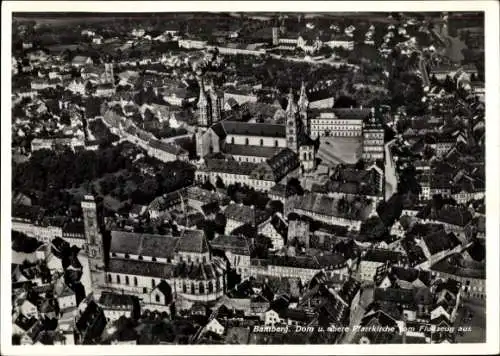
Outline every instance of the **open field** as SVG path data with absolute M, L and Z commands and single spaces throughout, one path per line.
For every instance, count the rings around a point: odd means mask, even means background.
M 357 137 L 321 137 L 320 141 L 321 143 L 317 155 L 321 159 L 323 164 L 330 166 L 334 166 L 341 163 L 347 163 L 351 164 L 357 162 L 361 156 L 362 150 L 362 136 Z

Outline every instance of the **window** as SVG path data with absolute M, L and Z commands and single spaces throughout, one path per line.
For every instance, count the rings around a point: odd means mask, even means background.
M 160 297 L 157 293 L 155 296 L 155 300 L 158 304 L 160 301 Z
M 234 144 L 235 142 L 234 137 L 231 137 L 231 144 Z
M 182 287 L 183 291 L 183 293 L 187 293 L 187 288 L 185 284 L 183 283 Z
M 195 294 L 195 287 L 194 283 L 191 283 L 191 294 Z
M 129 277 L 127 276 L 125 276 L 125 284 L 128 285 L 129 285 Z
M 144 294 L 147 293 L 147 288 L 145 287 L 143 287 L 143 292 Z
M 264 142 L 263 139 L 260 139 L 260 146 L 263 146 Z
M 134 285 L 137 286 L 138 284 L 138 282 L 137 277 L 134 277 Z
M 129 254 L 125 254 L 125 258 L 128 259 L 130 258 Z
M 204 292 L 204 286 L 203 282 L 200 282 L 199 285 L 199 292 L 200 294 L 204 294 L 205 290 Z
M 155 288 L 156 287 L 156 283 L 154 279 L 152 279 L 151 282 L 152 288 Z
M 120 278 L 120 277 L 118 274 L 116 277 L 116 283 L 120 284 L 121 283 Z
M 155 262 L 157 261 L 155 257 L 152 257 L 152 261 Z
M 245 145 L 249 145 L 249 141 L 247 137 L 245 140 Z
M 209 281 L 208 284 L 208 293 L 213 293 L 213 285 L 212 281 Z
M 111 274 L 108 274 L 108 283 L 111 283 L 112 282 L 112 278 Z
M 143 256 L 141 255 L 139 255 L 138 259 L 141 260 L 143 260 Z

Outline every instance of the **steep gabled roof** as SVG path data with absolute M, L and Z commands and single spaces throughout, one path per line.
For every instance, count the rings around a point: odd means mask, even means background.
M 202 230 L 185 230 L 180 238 L 178 239 L 176 247 L 176 251 L 183 252 L 201 253 L 205 253 L 209 251 L 209 248 L 204 231 Z
M 227 251 L 231 251 L 234 254 L 246 255 L 250 256 L 250 246 L 246 237 L 239 235 L 217 235 L 209 244 L 215 249 L 219 249 Z
M 257 136 L 270 137 L 282 138 L 286 137 L 285 125 L 274 124 L 258 123 L 248 123 L 228 121 L 224 121 L 221 123 L 227 135 Z
M 110 253 L 118 253 L 140 255 L 152 257 L 168 258 L 172 258 L 174 253 L 174 248 L 177 242 L 177 238 L 171 236 L 152 234 L 145 234 L 120 231 L 111 231 L 111 242 Z

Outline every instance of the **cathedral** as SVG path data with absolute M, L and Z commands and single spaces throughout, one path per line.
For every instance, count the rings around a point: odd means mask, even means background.
M 280 153 L 283 149 L 288 148 L 296 154 L 303 172 L 311 171 L 315 169 L 316 152 L 314 142 L 309 136 L 308 108 L 309 102 L 307 97 L 304 83 L 302 83 L 299 99 L 295 101 L 293 93 L 290 89 L 286 111 L 286 120 L 284 124 L 252 123 L 223 120 L 219 121 L 211 120 L 215 117 L 220 120 L 220 116 L 210 115 L 214 111 L 220 113 L 220 110 L 214 110 L 211 103 L 218 102 L 208 96 L 201 85 L 200 97 L 198 102 L 199 118 L 198 123 L 199 129 L 196 136 L 197 155 L 202 159 L 216 153 L 221 153 L 240 162 L 261 163 L 271 159 Z
M 179 237 L 168 235 L 146 234 L 121 231 L 112 231 L 109 252 L 104 249 L 103 237 L 98 228 L 97 219 L 97 209 L 93 196 L 86 196 L 81 205 L 83 211 L 86 243 L 93 294 L 98 295 L 105 291 L 137 296 L 147 309 L 165 311 L 174 303 L 179 308 L 190 308 L 194 302 L 209 304 L 219 299 L 226 292 L 226 263 L 223 258 L 213 256 L 203 230 L 184 230 Z
M 222 106 L 222 96 L 215 86 L 214 82 L 212 80 L 210 91 L 207 92 L 205 89 L 203 77 L 199 76 L 198 79 L 200 89 L 200 93 L 197 105 L 198 109 L 198 118 L 197 123 L 200 128 L 209 128 L 212 124 L 221 120 Z

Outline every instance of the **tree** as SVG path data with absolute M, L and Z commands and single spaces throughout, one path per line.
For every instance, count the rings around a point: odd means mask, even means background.
M 435 86 L 440 85 L 440 82 L 439 81 L 435 75 L 436 74 L 431 74 L 430 79 L 431 86 Z
M 294 177 L 289 180 L 286 185 L 286 190 L 290 192 L 292 192 L 292 194 L 302 195 L 304 194 L 304 190 L 301 185 L 300 181 L 296 178 Z
M 324 56 L 327 58 L 331 57 L 334 52 L 329 46 L 324 45 L 317 51 L 318 55 Z
M 423 159 L 426 161 L 428 161 L 435 156 L 436 153 L 434 149 L 430 146 L 426 146 L 423 152 Z
M 378 241 L 382 240 L 388 231 L 382 220 L 378 217 L 372 217 L 362 223 L 359 235 L 361 239 L 365 240 L 374 241 Z
M 220 176 L 217 176 L 216 183 L 216 188 L 224 189 L 226 188 L 225 185 L 222 180 Z
M 227 221 L 227 220 L 224 214 L 220 213 L 217 213 L 214 220 L 214 224 L 215 224 L 214 228 L 215 232 L 220 233 L 218 234 L 223 234 L 224 232 Z
M 211 182 L 207 180 L 207 181 L 202 184 L 201 187 L 202 188 L 206 190 L 213 191 L 215 191 L 215 187 L 210 183 Z
M 356 162 L 355 167 L 356 169 L 360 170 L 364 170 L 365 166 L 365 163 L 363 159 L 360 159 Z
M 279 212 L 279 213 L 283 214 L 284 210 L 284 207 L 282 202 L 278 200 L 273 200 L 268 202 L 268 211 L 272 214 Z
M 445 79 L 443 84 L 443 88 L 448 92 L 450 93 L 454 91 L 455 87 L 455 85 L 453 81 L 449 75 L 447 75 Z
M 401 216 L 399 221 L 401 225 L 405 231 L 409 229 L 411 225 L 412 221 L 412 219 L 411 217 L 407 215 L 402 215 L 404 216 Z
M 67 111 L 63 111 L 61 114 L 61 124 L 68 126 L 72 125 L 71 124 L 71 121 L 69 113 Z
M 95 89 L 91 82 L 87 82 L 85 86 L 85 91 L 86 95 L 90 96 L 95 93 Z

